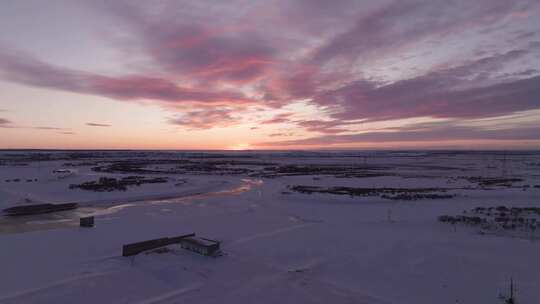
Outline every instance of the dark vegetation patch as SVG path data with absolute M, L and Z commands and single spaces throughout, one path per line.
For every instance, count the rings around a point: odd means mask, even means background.
M 456 167 L 448 166 L 432 165 L 429 163 L 423 164 L 419 162 L 417 162 L 413 164 L 396 164 L 395 166 L 400 168 L 407 169 L 411 169 L 425 171 L 430 171 L 428 170 L 435 171 L 469 171 L 472 169 L 469 167 Z
M 308 164 L 304 165 L 289 165 L 265 167 L 263 172 L 256 175 L 259 177 L 273 178 L 287 176 L 326 175 L 341 178 L 362 178 L 371 177 L 390 176 L 395 174 L 382 171 L 390 168 L 383 166 L 355 165 L 351 164 L 343 165 L 337 164 L 319 165 L 313 164 Z
M 468 210 L 463 211 L 463 215 L 458 215 L 454 216 L 446 215 L 439 216 L 438 221 L 455 225 L 458 224 L 471 226 L 480 228 L 483 230 L 494 231 L 525 231 L 534 232 L 540 228 L 540 208 L 536 207 L 513 207 L 500 206 L 496 207 L 479 207 L 466 211 Z
M 452 198 L 456 195 L 454 194 L 445 193 L 450 189 L 438 188 L 365 188 L 343 187 L 328 187 L 308 186 L 297 185 L 287 187 L 293 191 L 306 194 L 321 193 L 339 195 L 348 195 L 352 197 L 358 196 L 361 197 L 367 197 L 378 196 L 385 199 L 394 200 L 410 200 L 433 199 L 447 199 Z
M 63 164 L 62 166 L 65 167 L 76 167 L 93 166 L 97 166 L 102 162 L 96 161 L 84 161 L 80 162 L 68 162 Z
M 19 162 L 5 162 L 2 164 L 0 164 L 0 166 L 7 166 L 20 167 L 24 167 L 29 166 L 29 163 Z
M 81 184 L 74 184 L 70 185 L 69 189 L 81 189 L 90 191 L 101 192 L 122 191 L 126 191 L 129 186 L 139 186 L 143 184 L 167 183 L 169 179 L 161 177 L 150 178 L 139 176 L 129 176 L 120 179 L 104 177 L 99 178 L 99 180 L 95 181 L 86 182 Z
M 18 178 L 14 178 L 16 179 L 6 179 L 5 182 L 8 183 L 13 182 L 15 183 L 22 182 L 22 179 Z M 26 179 L 26 182 L 31 182 L 36 181 L 36 182 L 39 180 L 35 179 Z
M 474 183 L 483 188 L 490 187 L 513 187 L 515 183 L 523 182 L 523 179 L 519 178 L 494 177 L 487 177 L 475 176 L 471 177 L 461 176 L 456 179 L 464 179 L 471 183 Z
M 113 162 L 109 164 L 92 168 L 92 170 L 97 172 L 116 173 L 141 174 L 208 174 L 223 175 L 250 174 L 257 171 L 253 168 L 271 165 L 272 163 L 248 160 L 232 160 L 228 159 L 222 160 L 208 160 L 204 161 L 200 160 L 196 161 L 185 159 L 177 160 L 134 160 Z M 163 166 L 168 166 L 168 168 L 163 168 Z
M 236 154 L 232 155 L 222 154 L 207 154 L 203 153 L 201 154 L 194 154 L 186 155 L 187 158 L 194 159 L 232 159 L 243 158 L 250 159 L 257 158 L 257 156 L 255 155 L 243 154 L 244 155 Z
M 161 170 L 154 170 L 145 167 L 151 164 L 155 165 L 159 164 L 155 162 L 135 161 L 123 161 L 121 162 L 117 162 L 101 166 L 93 167 L 92 170 L 96 172 L 109 173 L 118 173 L 141 174 L 159 174 L 166 173 Z M 174 171 L 169 173 L 175 173 Z

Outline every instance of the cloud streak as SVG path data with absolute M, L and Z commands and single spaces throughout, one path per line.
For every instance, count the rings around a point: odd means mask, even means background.
M 11 129 L 29 129 L 34 130 L 55 131 L 64 131 L 66 132 L 72 130 L 68 128 L 57 127 L 45 126 L 23 126 L 14 124 L 13 122 L 9 120 L 4 118 L 0 118 L 0 128 Z
M 89 122 L 85 124 L 86 126 L 97 127 L 111 127 L 113 126 L 109 124 L 95 123 Z

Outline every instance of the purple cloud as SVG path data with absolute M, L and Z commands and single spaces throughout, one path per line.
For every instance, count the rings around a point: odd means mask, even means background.
M 535 4 L 531 1 L 507 1 L 503 0 L 483 1 L 453 1 L 435 0 L 433 1 L 394 1 L 366 16 L 360 17 L 353 26 L 340 34 L 335 36 L 314 52 L 313 57 L 314 62 L 326 62 L 335 58 L 355 59 L 360 58 L 365 61 L 375 56 L 379 57 L 389 52 L 397 52 L 400 48 L 430 37 L 435 37 L 439 38 L 462 32 L 469 31 L 473 28 L 491 24 Z
M 332 121 L 310 120 L 306 121 L 295 121 L 298 125 L 304 128 L 308 131 L 314 132 L 318 132 L 328 134 L 334 134 L 346 132 L 348 129 L 342 127 L 348 123 L 336 120 Z
M 240 93 L 228 91 L 210 90 L 182 87 L 169 80 L 163 78 L 140 75 L 132 75 L 121 77 L 111 77 L 80 71 L 56 67 L 26 56 L 5 53 L 0 52 L 0 78 L 9 81 L 33 86 L 60 90 L 78 93 L 97 95 L 120 100 L 135 100 L 148 99 L 166 102 L 202 102 L 206 103 L 225 102 L 247 103 L 252 102 Z
M 455 67 L 433 71 L 424 75 L 387 84 L 364 80 L 354 81 L 340 88 L 323 92 L 314 97 L 314 103 L 331 108 L 332 117 L 345 123 L 349 120 L 356 120 L 375 121 L 427 116 L 443 118 L 468 118 L 497 116 L 515 112 L 540 108 L 540 101 L 537 97 L 540 92 L 540 76 L 525 78 L 510 78 L 502 80 L 492 76 L 497 73 L 502 66 L 522 57 L 528 52 L 520 50 L 516 50 L 500 55 L 484 58 Z
M 517 128 L 495 129 L 485 129 L 473 127 L 448 124 L 425 124 L 427 125 L 412 126 L 395 129 L 392 131 L 381 131 L 342 135 L 328 135 L 296 140 L 290 140 L 274 142 L 259 143 L 258 146 L 319 146 L 340 144 L 351 145 L 361 143 L 365 144 L 374 143 L 399 142 L 440 142 L 456 140 L 496 140 L 500 141 L 511 140 L 540 140 L 540 127 L 532 126 Z

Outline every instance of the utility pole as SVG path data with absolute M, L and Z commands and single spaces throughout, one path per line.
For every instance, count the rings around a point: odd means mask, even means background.
M 513 278 L 511 278 L 510 281 L 510 293 L 509 297 L 507 297 L 504 301 L 505 304 L 516 304 L 514 296 L 515 290 L 514 292 L 514 287 Z

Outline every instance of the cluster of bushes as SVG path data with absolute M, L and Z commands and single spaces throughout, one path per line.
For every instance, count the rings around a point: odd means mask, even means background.
M 406 193 L 402 193 L 392 196 L 386 195 L 382 195 L 381 197 L 386 199 L 395 200 L 413 200 L 432 199 L 449 199 L 455 197 L 455 194 L 422 194 L 414 193 L 416 194 Z
M 217 160 L 205 161 L 177 160 L 130 160 L 128 161 L 123 161 L 101 166 L 94 167 L 92 170 L 97 172 L 116 173 L 143 174 L 183 174 L 188 173 L 195 174 L 200 173 L 205 174 L 209 173 L 222 175 L 229 174 L 247 174 L 252 173 L 252 170 L 238 166 L 257 166 L 268 165 L 268 163 L 249 161 Z M 156 167 L 158 165 L 162 165 L 175 166 L 167 169 Z
M 210 173 L 220 175 L 233 174 L 231 175 L 242 174 L 248 174 L 252 172 L 252 170 L 245 168 L 234 167 L 238 164 L 231 164 L 219 162 L 210 161 L 208 162 L 196 162 L 190 163 L 183 165 L 175 167 L 181 173 Z
M 164 173 L 160 171 L 150 170 L 143 167 L 147 164 L 143 162 L 119 162 L 103 166 L 94 167 L 92 170 L 97 172 L 116 173 L 122 173 L 141 174 Z
M 68 162 L 61 165 L 64 167 L 77 167 L 90 166 L 94 166 L 99 165 L 99 162 Z
M 5 181 L 6 183 L 15 182 L 21 182 L 21 179 L 20 178 L 17 178 L 13 179 L 6 179 Z M 36 182 L 39 180 L 37 179 L 26 179 L 26 182 Z
M 443 215 L 438 217 L 438 220 L 441 222 L 453 224 L 459 223 L 463 223 L 471 225 L 478 225 L 487 223 L 487 219 L 476 216 L 453 216 Z
M 340 178 L 361 178 L 372 177 L 389 176 L 394 174 L 388 172 L 380 171 L 388 168 L 379 166 L 355 165 L 341 165 L 337 164 L 319 165 L 308 164 L 306 165 L 288 165 L 268 167 L 264 168 L 264 172 L 257 176 L 271 178 L 286 176 L 324 175 L 332 176 Z
M 497 207 L 478 207 L 473 209 L 468 212 L 464 211 L 465 214 L 469 213 L 475 215 L 461 215 L 455 216 L 443 215 L 438 217 L 438 221 L 446 223 L 455 224 L 460 223 L 473 226 L 480 226 L 484 229 L 495 229 L 514 230 L 518 229 L 530 231 L 534 231 L 540 227 L 540 222 L 537 216 L 540 215 L 540 208 L 534 207 L 513 207 L 509 208 L 505 206 L 499 206 Z
M 359 196 L 363 197 L 378 196 L 385 199 L 396 200 L 409 200 L 432 199 L 446 199 L 454 197 L 456 195 L 444 193 L 442 195 L 441 192 L 446 192 L 448 189 L 438 188 L 365 188 L 343 187 L 332 187 L 324 188 L 326 187 L 308 186 L 297 185 L 295 186 L 288 186 L 289 189 L 296 192 L 309 194 L 316 193 L 323 193 L 339 195 Z
M 169 182 L 167 178 L 160 177 L 152 178 L 147 178 L 140 176 L 129 176 L 121 179 L 102 177 L 95 181 L 87 182 L 80 184 L 71 184 L 69 189 L 80 189 L 99 192 L 123 191 L 127 190 L 128 186 L 139 186 L 143 184 L 147 184 L 164 183 Z
M 515 178 L 493 177 L 461 177 L 472 183 L 475 183 L 482 187 L 488 187 L 492 186 L 503 187 L 512 187 L 514 183 L 521 182 L 524 180 L 520 178 Z
M 13 182 L 19 182 L 22 180 L 18 178 L 15 179 L 6 179 L 5 181 L 6 183 Z
M 505 206 L 498 206 L 496 207 L 478 207 L 473 209 L 472 212 L 476 213 L 485 214 L 489 214 L 493 212 L 496 212 L 503 213 L 507 212 L 513 215 L 517 215 L 526 213 L 533 214 L 539 214 L 540 216 L 540 207 L 511 207 L 509 208 Z

